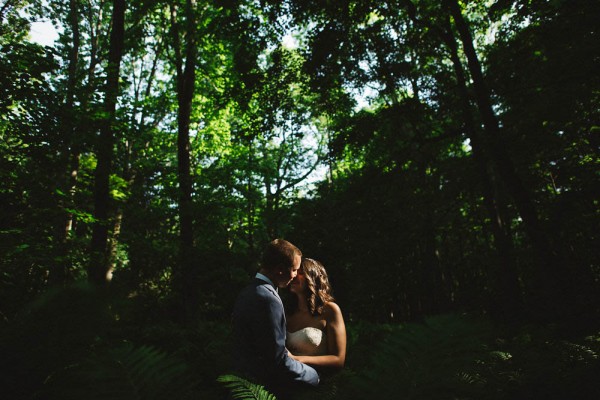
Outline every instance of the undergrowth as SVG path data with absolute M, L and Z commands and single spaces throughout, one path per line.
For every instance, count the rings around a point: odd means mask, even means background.
M 230 338 L 229 321 L 200 321 L 194 327 L 184 327 L 160 317 L 140 323 L 123 317 L 127 312 L 105 302 L 103 297 L 85 285 L 49 292 L 0 328 L 0 382 L 3 399 L 225 399 L 228 395 L 243 399 L 272 399 L 271 395 L 258 385 L 230 374 Z M 278 400 L 339 399 L 481 399 L 485 400 L 556 399 L 594 400 L 600 398 L 600 334 L 595 332 L 569 337 L 563 327 L 533 325 L 508 328 L 486 319 L 460 315 L 437 315 L 418 323 L 394 324 L 377 324 L 348 321 L 348 347 L 346 367 L 341 373 L 324 375 L 318 388 L 299 392 L 291 399 Z

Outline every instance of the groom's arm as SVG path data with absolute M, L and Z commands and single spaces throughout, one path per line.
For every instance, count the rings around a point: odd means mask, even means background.
M 270 294 L 266 306 L 265 318 L 261 324 L 265 329 L 264 336 L 267 340 L 265 344 L 267 355 L 275 367 L 275 372 L 279 375 L 281 379 L 302 382 L 315 386 L 319 384 L 319 376 L 315 369 L 307 365 L 297 361 L 290 357 L 285 346 L 286 331 L 284 310 L 280 300 L 276 298 L 274 294 Z

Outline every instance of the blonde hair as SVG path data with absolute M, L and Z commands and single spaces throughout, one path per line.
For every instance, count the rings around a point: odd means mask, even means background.
M 304 273 L 307 285 L 307 295 L 308 309 L 312 315 L 318 315 L 322 314 L 324 306 L 327 303 L 335 300 L 332 294 L 332 289 L 329 282 L 328 276 L 323 264 L 315 260 L 308 258 L 303 258 L 300 267 Z

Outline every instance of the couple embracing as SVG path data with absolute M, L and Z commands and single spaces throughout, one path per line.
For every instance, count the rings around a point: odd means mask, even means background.
M 320 380 L 319 373 L 342 368 L 345 362 L 346 346 L 346 332 L 343 318 L 339 307 L 334 301 L 326 272 L 322 264 L 309 258 L 303 258 L 300 250 L 288 241 L 277 239 L 269 243 L 264 252 L 261 267 L 254 279 L 239 295 L 233 310 L 234 364 L 237 373 L 265 387 L 282 398 L 303 386 L 317 386 Z M 278 290 L 289 286 L 291 294 L 290 306 L 285 309 Z

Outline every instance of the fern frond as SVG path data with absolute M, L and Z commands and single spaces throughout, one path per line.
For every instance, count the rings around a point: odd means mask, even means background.
M 443 315 L 425 319 L 424 323 L 413 323 L 394 327 L 385 338 L 371 347 L 371 358 L 368 364 L 343 392 L 343 399 L 362 399 L 376 387 L 379 398 L 387 399 L 397 398 L 398 393 L 402 393 L 405 399 L 442 398 L 475 398 L 480 395 L 485 385 L 480 369 L 484 367 L 479 361 L 489 358 L 489 351 L 486 347 L 490 330 L 486 323 L 455 315 Z
M 197 383 L 196 379 L 188 371 L 187 365 L 181 360 L 169 354 L 148 346 L 136 347 L 128 343 L 122 345 L 106 351 L 92 354 L 86 359 L 52 375 L 45 385 L 41 397 L 49 399 L 106 399 L 119 400 L 132 399 L 159 400 L 167 398 L 172 399 L 182 399 L 187 397 Z
M 227 374 L 229 375 L 222 375 L 217 378 L 217 381 L 225 385 L 231 392 L 233 399 L 250 400 L 277 400 L 276 396 L 271 393 L 262 386 L 235 375 Z

